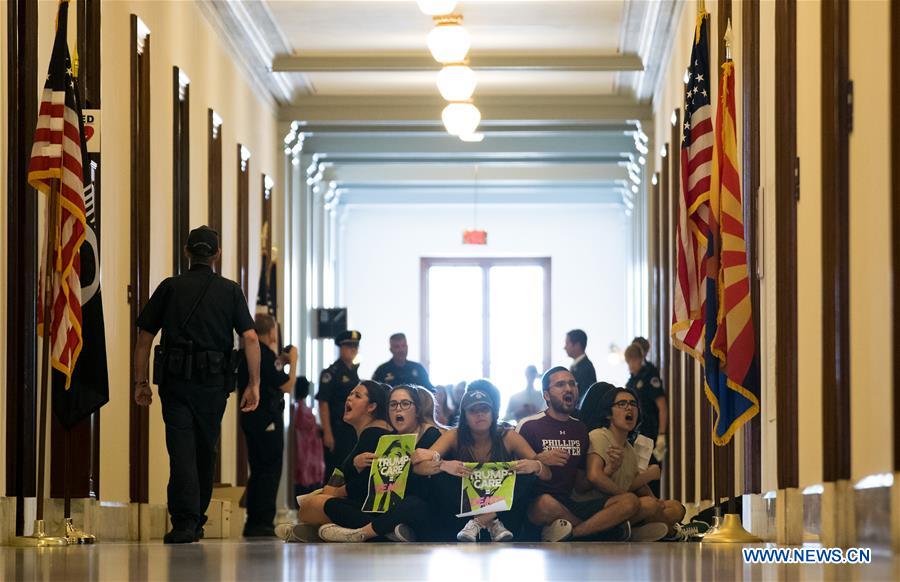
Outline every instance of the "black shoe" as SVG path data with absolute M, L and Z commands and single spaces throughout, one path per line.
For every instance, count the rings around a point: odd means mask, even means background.
M 163 540 L 165 544 L 181 544 L 196 542 L 196 532 L 192 529 L 174 529 L 163 536 Z
M 197 542 L 204 538 L 204 530 L 202 525 L 198 525 L 195 530 L 194 537 L 194 541 Z
M 255 537 L 277 537 L 273 526 L 245 526 L 242 536 L 246 538 Z

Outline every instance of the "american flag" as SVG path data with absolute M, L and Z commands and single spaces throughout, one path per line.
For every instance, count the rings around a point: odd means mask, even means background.
M 80 249 L 86 235 L 86 221 L 81 134 L 81 113 L 75 90 L 75 83 L 67 43 L 67 22 L 68 0 L 61 0 L 57 20 L 57 30 L 47 78 L 42 95 L 27 179 L 32 186 L 48 195 L 56 188 L 58 192 L 57 203 L 48 211 L 56 213 L 56 244 L 53 249 L 52 264 L 43 266 L 39 296 L 39 334 L 46 333 L 43 304 L 47 273 L 51 272 L 51 316 L 50 329 L 51 363 L 54 369 L 65 375 L 67 389 L 70 384 L 72 374 L 82 347 L 82 317 L 80 271 Z
M 701 360 L 704 350 L 704 333 L 706 293 L 706 255 L 710 230 L 710 198 L 714 145 L 709 69 L 709 13 L 703 12 L 698 16 L 689 68 L 686 73 L 683 130 L 681 149 L 681 176 L 682 184 L 677 225 L 676 258 L 672 330 L 673 344 Z

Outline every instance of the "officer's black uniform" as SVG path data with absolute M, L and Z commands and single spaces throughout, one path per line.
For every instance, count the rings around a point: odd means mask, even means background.
M 334 469 L 340 467 L 347 456 L 353 449 L 356 443 L 357 437 L 355 430 L 348 424 L 343 421 L 346 400 L 352 390 L 359 384 L 358 365 L 347 366 L 339 357 L 335 362 L 321 373 L 319 389 L 314 399 L 328 403 L 331 428 L 335 444 L 334 451 L 324 450 L 325 468 L 325 480 L 329 479 Z M 343 343 L 358 343 L 362 335 L 357 331 L 349 330 L 339 334 L 335 339 L 335 344 L 339 346 Z
M 373 374 L 372 379 L 392 386 L 405 385 L 417 385 L 425 387 L 432 392 L 436 392 L 434 387 L 431 383 L 427 371 L 422 364 L 413 361 L 407 360 L 404 366 L 397 365 L 392 358 L 378 367 Z
M 274 535 L 273 523 L 276 513 L 276 497 L 282 470 L 282 458 L 284 447 L 284 400 L 281 386 L 289 380 L 289 376 L 276 368 L 276 354 L 266 345 L 260 342 L 260 394 L 258 406 L 254 411 L 240 413 L 240 423 L 246 439 L 250 472 L 246 493 L 247 520 L 244 529 L 244 536 L 265 535 Z M 241 365 L 238 386 L 246 386 L 249 380 L 245 365 Z
M 638 373 L 631 376 L 625 387 L 632 389 L 638 394 L 640 401 L 640 421 L 639 433 L 649 438 L 655 443 L 659 433 L 659 410 L 656 400 L 660 397 L 665 397 L 663 386 L 656 367 L 649 362 L 645 361 Z M 650 490 L 659 498 L 660 492 L 660 480 L 654 480 L 649 483 Z M 650 464 L 662 464 L 652 455 Z
M 174 531 L 198 531 L 206 521 L 205 514 L 211 498 L 214 469 L 222 419 L 227 401 L 226 377 L 233 379 L 233 360 L 234 332 L 241 334 L 253 328 L 253 321 L 239 285 L 214 273 L 208 265 L 195 264 L 185 274 L 165 279 L 154 292 L 137 320 L 137 327 L 154 335 L 162 328 L 162 344 L 165 355 L 153 364 L 156 371 L 162 363 L 162 372 L 153 379 L 158 384 L 166 433 L 166 444 L 170 460 L 170 476 L 168 486 L 168 507 Z M 201 227 L 190 232 L 187 245 L 194 255 L 212 256 L 218 251 L 218 236 L 211 228 Z M 196 308 L 187 323 L 182 326 L 195 304 Z

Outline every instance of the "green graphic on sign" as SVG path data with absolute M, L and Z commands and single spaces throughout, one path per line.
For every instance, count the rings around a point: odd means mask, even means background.
M 473 470 L 470 476 L 462 478 L 460 508 L 460 513 L 456 517 L 464 517 L 487 513 L 507 511 L 512 508 L 516 475 L 514 471 L 515 462 L 490 462 L 488 463 L 464 463 Z
M 368 494 L 362 509 L 365 512 L 384 513 L 400 500 L 404 498 L 410 469 L 412 454 L 415 448 L 416 434 L 388 435 L 380 437 L 370 471 L 368 490 Z

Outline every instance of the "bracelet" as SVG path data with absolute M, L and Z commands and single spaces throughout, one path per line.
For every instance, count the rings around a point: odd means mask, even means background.
M 543 472 L 544 466 L 542 462 L 540 460 L 536 459 L 534 459 L 538 462 L 539 466 L 539 471 L 535 474 L 540 474 Z

